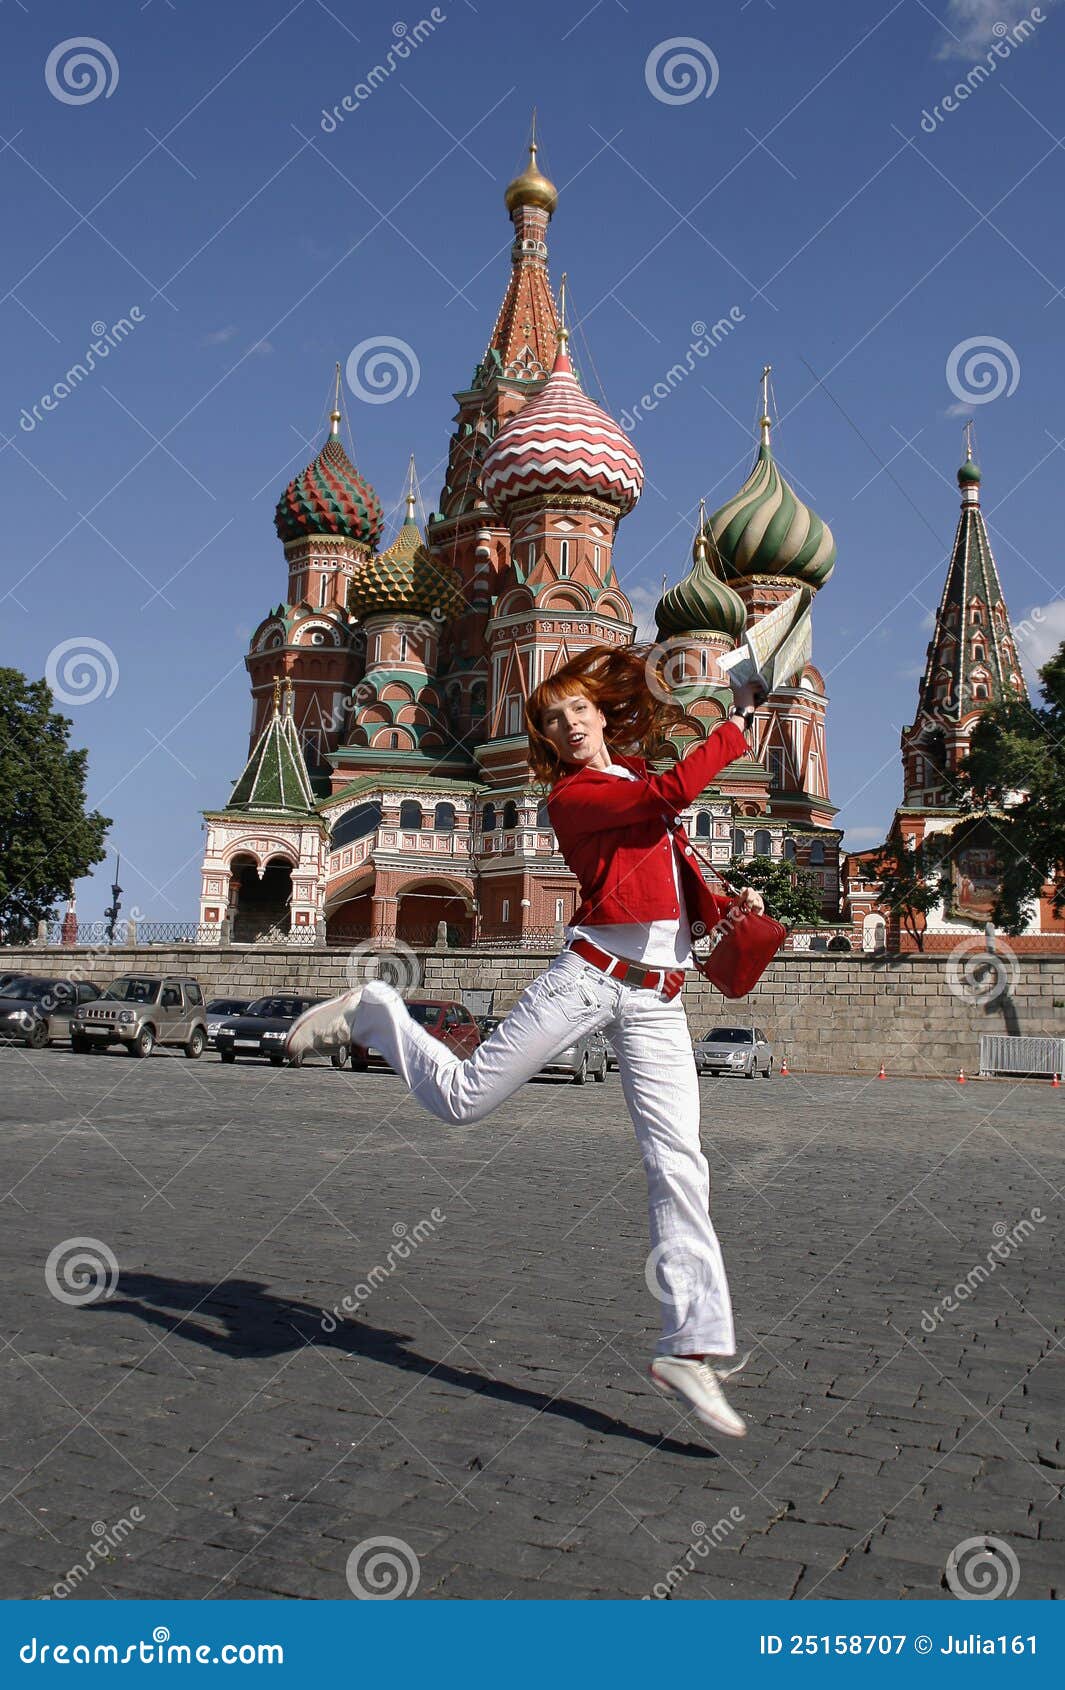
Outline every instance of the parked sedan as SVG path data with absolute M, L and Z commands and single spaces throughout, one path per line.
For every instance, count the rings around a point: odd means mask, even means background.
M 580 1037 L 560 1052 L 540 1070 L 540 1075 L 564 1074 L 570 1076 L 575 1084 L 584 1084 L 591 1075 L 597 1082 L 605 1081 L 609 1063 L 609 1049 L 603 1033 L 597 1031 L 589 1035 Z
M 239 998 L 216 998 L 208 1002 L 205 1009 L 207 1024 L 208 1045 L 215 1046 L 217 1032 L 226 1020 L 245 1014 L 249 1008 L 251 1000 Z
M 239 1058 L 265 1058 L 278 1067 L 284 1062 L 284 1043 L 292 1023 L 307 1009 L 326 1000 L 309 996 L 271 995 L 255 1000 L 248 1005 L 244 1013 L 224 1020 L 215 1035 L 215 1043 L 222 1063 L 233 1063 Z
M 760 1028 L 732 1025 L 722 1025 L 712 1029 L 694 1043 L 693 1047 L 698 1074 L 731 1074 L 753 1079 L 758 1075 L 770 1077 L 773 1066 L 773 1049 L 764 1032 Z
M 100 995 L 99 988 L 88 982 L 30 976 L 12 976 L 0 992 L 0 1039 L 22 1042 L 34 1049 L 43 1049 L 56 1038 L 69 1039 L 71 1018 L 78 1006 L 96 1000 Z
M 469 1009 L 456 1000 L 419 997 L 406 1000 L 405 1006 L 410 1016 L 431 1034 L 462 1057 L 470 1055 L 481 1044 L 481 1033 L 477 1022 Z M 364 1070 L 371 1065 L 387 1065 L 382 1055 L 371 1047 L 352 1045 L 350 1055 L 352 1068 Z

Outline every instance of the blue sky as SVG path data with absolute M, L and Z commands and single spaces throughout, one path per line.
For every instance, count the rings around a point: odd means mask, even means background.
M 396 517 L 409 451 L 416 451 L 427 509 L 436 505 L 456 389 L 470 381 L 506 284 L 510 230 L 501 190 L 521 164 L 531 106 L 539 106 L 544 165 L 562 195 L 550 232 L 552 278 L 569 271 L 584 384 L 619 417 L 689 351 L 694 325 L 733 314 L 734 329 L 634 431 L 648 473 L 643 501 L 621 527 L 614 560 L 641 611 L 684 572 L 699 497 L 720 505 L 742 482 L 752 457 L 760 368 L 770 362 L 781 421 L 774 442 L 785 474 L 835 530 L 840 560 L 815 609 L 815 659 L 828 679 L 831 792 L 853 848 L 880 839 L 900 794 L 899 731 L 908 720 L 955 524 L 963 416 L 974 416 L 992 539 L 1014 621 L 1040 613 L 1022 647 L 1030 673 L 1065 634 L 1058 532 L 1061 357 L 1065 320 L 1060 89 L 1064 16 L 1054 0 L 1033 9 L 1010 0 L 689 4 L 507 5 L 451 0 L 435 9 L 303 0 L 224 6 L 181 0 L 97 7 L 7 2 L 4 7 L 4 408 L 0 470 L 5 516 L 0 661 L 40 676 L 58 647 L 96 651 L 106 682 L 100 695 L 65 707 L 90 755 L 90 799 L 113 819 L 127 904 L 160 921 L 196 916 L 202 809 L 222 803 L 246 756 L 250 706 L 243 656 L 250 631 L 285 592 L 284 558 L 271 523 L 277 494 L 325 438 L 333 366 L 367 338 L 400 338 L 414 351 L 418 383 L 388 404 L 345 398 L 356 460 Z M 67 398 L 40 405 L 100 331 L 124 318 L 132 325 Z M 322 121 L 424 19 L 419 41 L 340 121 Z M 104 42 L 87 80 L 54 48 L 81 35 Z M 111 860 L 79 887 L 79 912 L 94 917 L 107 901 Z M 990 346 L 968 371 L 956 347 Z

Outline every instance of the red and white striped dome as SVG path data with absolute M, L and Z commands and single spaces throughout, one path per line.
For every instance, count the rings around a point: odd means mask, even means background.
M 501 511 L 520 499 L 539 493 L 588 495 L 615 506 L 623 516 L 635 506 L 644 484 L 641 458 L 618 423 L 581 391 L 571 369 L 563 333 L 552 371 L 541 392 L 504 425 L 484 458 L 482 477 L 483 494 L 490 506 Z

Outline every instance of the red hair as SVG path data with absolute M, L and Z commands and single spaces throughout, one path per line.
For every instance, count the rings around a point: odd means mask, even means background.
M 671 727 L 686 715 L 682 707 L 667 700 L 668 686 L 660 675 L 661 647 L 651 644 L 622 647 L 594 646 L 576 655 L 536 687 L 526 702 L 525 721 L 529 739 L 529 761 L 536 776 L 552 786 L 567 767 L 541 729 L 543 709 L 577 694 L 585 696 L 606 716 L 605 739 L 611 748 L 640 755 L 655 753 Z

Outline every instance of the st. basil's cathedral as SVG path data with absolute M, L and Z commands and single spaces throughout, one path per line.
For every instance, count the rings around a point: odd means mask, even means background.
M 640 499 L 644 466 L 628 434 L 580 387 L 548 275 L 546 235 L 559 196 L 539 168 L 534 141 L 527 168 L 505 190 L 514 233 L 509 282 L 484 355 L 460 392 L 439 506 L 421 532 L 412 462 L 404 522 L 383 551 L 383 506 L 340 442 L 339 388 L 326 443 L 278 500 L 275 521 L 289 572 L 285 597 L 254 630 L 247 658 L 253 705 L 249 760 L 223 809 L 207 812 L 200 921 L 239 942 L 296 939 L 533 944 L 559 937 L 576 904 L 576 883 L 562 861 L 526 756 L 523 701 L 538 683 L 582 648 L 633 642 L 636 622 L 613 561 L 618 524 Z M 655 607 L 657 630 L 687 714 L 660 748 L 663 765 L 721 722 L 730 694 L 716 660 L 736 647 L 746 628 L 803 585 L 816 593 L 832 574 L 837 551 L 829 527 L 789 488 L 773 458 L 766 406 L 752 472 L 734 497 L 697 527 L 689 568 Z M 734 762 L 684 817 L 714 864 L 758 856 L 795 864 L 820 883 L 823 921 L 852 927 L 859 943 L 883 943 L 866 853 L 846 860 L 856 896 L 851 910 L 829 791 L 824 678 L 810 663 L 758 711 L 750 757 Z M 1001 593 L 988 604 L 988 687 L 1016 686 L 1016 663 Z M 922 726 L 905 754 L 909 797 L 931 755 L 919 742 L 927 727 L 922 693 Z M 944 701 L 939 670 L 927 685 Z

